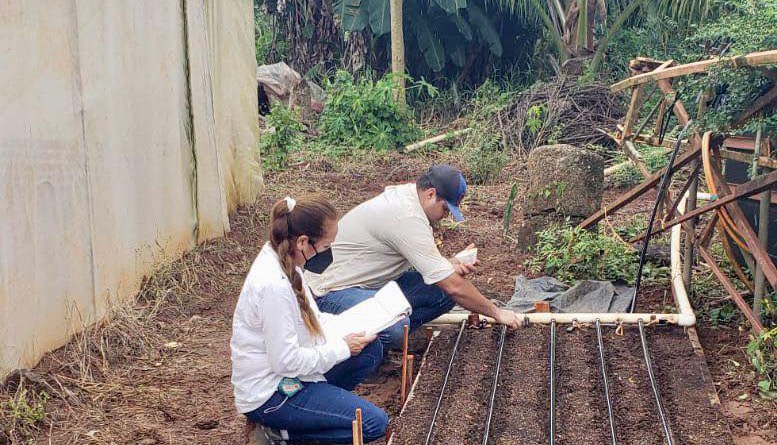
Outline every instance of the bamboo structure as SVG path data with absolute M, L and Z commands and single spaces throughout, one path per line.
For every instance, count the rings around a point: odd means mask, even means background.
M 768 254 L 766 242 L 769 204 L 774 202 L 771 192 L 777 183 L 777 160 L 773 159 L 770 142 L 759 134 L 756 138 L 692 133 L 681 144 L 683 151 L 672 164 L 652 174 L 647 170 L 634 146 L 635 142 L 661 147 L 678 141 L 664 141 L 661 134 L 665 125 L 666 113 L 672 113 L 680 125 L 687 125 L 692 119 L 674 90 L 672 81 L 677 77 L 704 73 L 712 67 L 723 64 L 739 67 L 758 67 L 777 62 L 777 49 L 734 57 L 710 59 L 683 65 L 670 61 L 636 58 L 628 65 L 633 76 L 611 86 L 611 91 L 618 92 L 631 88 L 630 107 L 615 139 L 626 156 L 644 176 L 644 181 L 605 206 L 580 224 L 584 228 L 590 227 L 604 217 L 623 208 L 656 186 L 668 169 L 670 175 L 687 168 L 688 177 L 676 197 L 667 196 L 663 205 L 663 215 L 658 226 L 650 228 L 648 237 L 672 229 L 673 233 L 673 260 L 675 252 L 674 239 L 677 235 L 677 256 L 683 264 L 673 274 L 673 291 L 677 301 L 687 298 L 687 293 L 691 288 L 693 257 L 697 250 L 757 332 L 761 332 L 759 297 L 764 294 L 762 281 L 766 281 L 773 289 L 777 289 L 777 269 Z M 740 250 L 756 279 L 754 305 L 750 306 L 729 279 L 716 264 L 709 250 L 709 242 L 717 229 L 738 276 L 749 285 L 735 257 L 735 249 Z M 729 184 L 720 167 L 725 162 L 737 162 L 751 165 L 750 180 L 740 184 Z M 733 121 L 740 126 L 777 100 L 777 87 L 768 91 Z M 642 125 L 636 126 L 644 102 L 644 89 L 652 83 L 666 96 L 647 113 Z M 757 234 L 740 207 L 738 200 L 759 199 L 759 222 Z M 712 202 L 696 208 L 696 200 L 701 174 L 714 198 Z M 700 216 L 713 215 L 699 236 L 696 232 Z M 679 253 L 679 232 L 674 229 L 681 224 L 684 239 L 683 254 Z M 653 134 L 641 133 L 657 113 Z M 697 119 L 705 113 L 706 106 L 702 103 L 697 109 Z M 640 236 L 629 241 L 637 242 L 646 236 Z M 708 99 L 709 91 L 702 98 Z

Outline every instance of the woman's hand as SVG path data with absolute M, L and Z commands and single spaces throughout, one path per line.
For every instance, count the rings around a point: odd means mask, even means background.
M 361 353 L 364 348 L 370 343 L 376 339 L 376 335 L 366 336 L 364 331 L 359 333 L 352 333 L 345 336 L 344 338 L 350 350 L 351 356 L 355 356 Z

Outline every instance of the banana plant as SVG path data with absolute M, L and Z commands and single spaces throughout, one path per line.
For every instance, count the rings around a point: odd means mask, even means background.
M 433 0 L 429 1 L 407 1 L 404 5 L 405 51 L 411 53 L 414 47 L 421 54 L 426 65 L 434 72 L 440 72 L 450 63 L 459 69 L 465 65 L 468 51 L 472 51 L 480 45 L 485 46 L 494 57 L 502 57 L 503 47 L 500 34 L 497 30 L 491 17 L 485 13 L 483 0 Z M 340 17 L 342 27 L 344 31 L 362 31 L 368 28 L 375 39 L 390 32 L 389 0 L 334 0 L 333 6 L 336 15 Z
M 710 11 L 712 0 L 532 0 L 492 0 L 503 10 L 529 17 L 533 17 L 541 22 L 556 51 L 556 57 L 562 63 L 569 58 L 593 53 L 591 69 L 595 71 L 599 69 L 605 52 L 610 41 L 639 9 L 650 5 L 661 14 L 674 19 L 692 22 L 700 22 L 706 18 Z M 598 41 L 594 41 L 594 31 L 599 24 L 606 31 Z M 610 16 L 614 18 L 611 25 L 607 23 Z

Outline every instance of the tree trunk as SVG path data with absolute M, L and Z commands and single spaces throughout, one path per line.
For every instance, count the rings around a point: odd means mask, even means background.
M 396 99 L 403 107 L 406 103 L 405 84 L 405 59 L 403 29 L 402 0 L 390 0 L 391 39 L 392 71 L 395 77 L 397 84 Z

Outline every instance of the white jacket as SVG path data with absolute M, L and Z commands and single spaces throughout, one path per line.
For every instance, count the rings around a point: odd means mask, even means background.
M 350 356 L 348 345 L 343 339 L 326 342 L 323 337 L 315 337 L 310 334 L 303 321 L 291 284 L 283 272 L 277 253 L 266 243 L 254 261 L 242 289 L 233 318 L 233 331 L 231 340 L 232 376 L 236 407 L 240 413 L 247 413 L 263 405 L 277 389 L 277 385 L 283 377 L 296 377 L 303 381 L 325 381 L 324 373 Z M 310 305 L 320 322 L 331 315 L 321 313 L 303 280 L 303 285 Z M 297 267 L 297 273 L 302 274 L 302 270 Z

